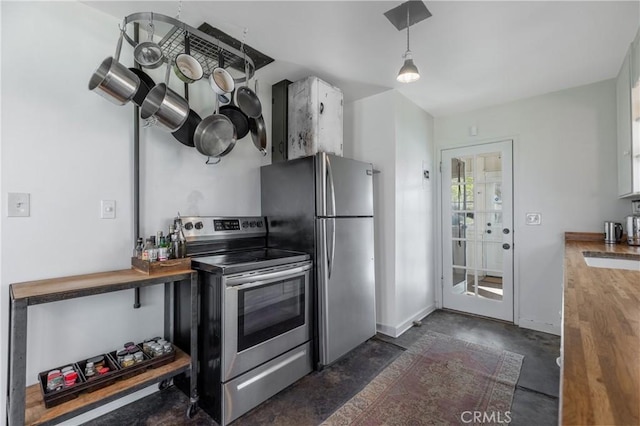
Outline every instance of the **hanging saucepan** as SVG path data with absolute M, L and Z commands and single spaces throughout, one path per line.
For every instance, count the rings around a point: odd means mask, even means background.
M 153 20 L 153 13 L 151 13 L 151 18 L 149 22 L 148 37 L 148 41 L 137 44 L 134 50 L 134 58 L 137 63 L 144 67 L 152 69 L 158 68 L 163 62 L 163 53 L 159 45 L 153 42 L 154 27 Z
M 119 38 L 116 49 L 115 56 L 106 58 L 96 70 L 90 79 L 88 86 L 90 91 L 94 91 L 98 94 L 116 105 L 124 105 L 132 99 L 138 90 L 140 83 L 139 77 L 119 62 L 119 60 L 125 28 L 124 25 L 121 29 Z
M 196 128 L 202 120 L 200 116 L 194 111 L 191 108 L 187 119 L 181 127 L 172 134 L 179 142 L 187 146 L 191 147 L 195 147 L 194 137 Z
M 188 103 L 183 97 L 168 87 L 169 76 L 171 69 L 171 61 L 168 62 L 166 71 L 165 82 L 157 85 L 149 91 L 141 107 L 140 115 L 142 119 L 153 119 L 156 124 L 163 129 L 173 132 L 179 129 L 187 119 L 190 111 Z
M 229 153 L 235 145 L 237 138 L 236 130 L 230 119 L 226 116 L 218 113 L 214 110 L 214 113 L 202 120 L 195 130 L 194 137 L 195 148 L 203 155 L 210 157 L 221 157 Z M 217 111 L 217 98 L 216 100 L 216 109 Z
M 235 83 L 231 75 L 226 70 L 224 67 L 224 57 L 222 51 L 218 45 L 218 65 L 211 73 L 209 77 L 209 83 L 211 88 L 218 96 L 219 101 L 222 102 L 221 96 L 227 101 L 222 103 L 227 103 L 231 100 L 226 94 L 233 92 L 235 87 Z
M 258 118 L 262 113 L 262 107 L 259 99 L 255 92 L 248 87 L 249 74 L 248 67 L 248 63 L 246 60 L 246 53 L 243 48 L 245 67 L 245 85 L 236 90 L 236 103 L 238 106 L 247 117 Z
M 241 139 L 245 137 L 249 132 L 249 119 L 239 107 L 230 103 L 219 108 L 220 113 L 228 117 L 231 121 L 236 129 L 237 139 Z
M 155 85 L 154 80 L 147 74 L 143 71 L 139 69 L 131 67 L 133 68 L 129 68 L 130 71 L 137 75 L 141 82 L 139 87 L 133 97 L 133 101 L 136 105 L 141 106 L 148 93 Z
M 201 79 L 205 75 L 202 66 L 198 60 L 190 54 L 189 33 L 185 32 L 185 52 L 178 55 L 175 60 L 174 65 L 174 71 L 178 78 L 185 83 L 190 84 Z

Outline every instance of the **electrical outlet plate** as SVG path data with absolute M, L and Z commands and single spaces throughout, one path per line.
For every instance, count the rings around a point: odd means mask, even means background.
M 115 219 L 116 215 L 116 204 L 115 200 L 101 200 L 101 216 L 99 216 L 103 219 Z
M 535 212 L 528 212 L 525 217 L 525 221 L 526 225 L 540 225 L 541 223 L 541 213 Z
M 30 193 L 8 193 L 7 206 L 7 217 L 30 217 Z

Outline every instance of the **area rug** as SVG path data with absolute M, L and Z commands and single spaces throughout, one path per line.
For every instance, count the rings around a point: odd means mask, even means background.
M 453 338 L 439 333 L 428 332 L 389 365 L 363 389 L 321 424 L 326 426 L 359 425 L 366 426 L 389 425 L 450 425 L 473 424 L 504 424 L 510 422 L 510 408 L 524 356 L 518 354 Z

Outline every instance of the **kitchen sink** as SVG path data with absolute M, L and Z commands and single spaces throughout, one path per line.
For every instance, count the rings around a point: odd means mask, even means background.
M 630 255 L 593 252 L 583 252 L 583 256 L 587 265 L 591 267 L 628 270 L 640 272 L 640 255 L 628 254 Z

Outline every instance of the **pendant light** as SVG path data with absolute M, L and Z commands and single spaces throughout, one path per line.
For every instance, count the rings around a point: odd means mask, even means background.
M 412 54 L 409 47 L 409 43 L 410 35 L 409 37 L 410 19 L 409 21 L 410 16 L 409 13 L 410 5 L 411 4 L 407 3 L 407 50 L 403 56 L 404 60 L 404 63 L 399 72 L 397 77 L 397 81 L 403 83 L 409 83 L 417 81 L 420 77 L 419 71 L 414 63 L 412 58 Z

